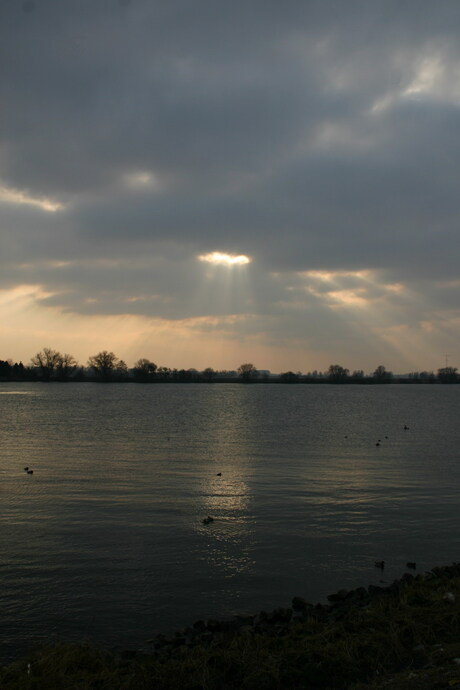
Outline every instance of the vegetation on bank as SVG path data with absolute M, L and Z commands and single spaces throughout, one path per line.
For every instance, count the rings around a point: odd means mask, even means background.
M 141 383 L 170 382 L 198 382 L 291 383 L 327 383 L 340 384 L 349 383 L 370 384 L 405 383 L 460 383 L 460 377 L 456 367 L 445 367 L 438 369 L 437 374 L 431 371 L 412 372 L 403 377 L 395 375 L 380 364 L 371 374 L 365 374 L 363 370 L 356 370 L 352 372 L 338 364 L 331 364 L 325 372 L 314 371 L 305 373 L 289 371 L 274 375 L 268 371 L 258 370 L 253 363 L 242 363 L 236 371 L 218 370 L 208 367 L 201 372 L 194 369 L 174 369 L 164 366 L 160 366 L 146 358 L 139 358 L 131 369 L 113 353 L 105 350 L 89 357 L 86 366 L 80 365 L 74 357 L 67 353 L 63 354 L 50 348 L 45 348 L 30 359 L 30 365 L 25 366 L 22 362 L 14 363 L 10 360 L 0 360 L 0 381 L 4 380 L 78 381 L 127 382 L 132 381 Z
M 350 592 L 341 591 L 329 597 L 330 604 L 313 606 L 296 597 L 292 608 L 242 618 L 232 625 L 198 622 L 187 639 L 187 628 L 170 640 L 158 638 L 152 653 L 128 652 L 117 654 L 85 644 L 53 646 L 0 669 L 0 687 L 4 690 L 215 690 L 281 690 L 306 688 L 358 690 L 362 688 L 424 689 L 460 686 L 460 565 L 456 564 L 413 577 L 408 574 L 388 587 L 361 588 Z

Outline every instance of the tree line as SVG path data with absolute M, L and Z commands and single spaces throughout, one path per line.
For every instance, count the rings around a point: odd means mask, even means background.
M 431 371 L 413 372 L 404 377 L 396 376 L 383 365 L 379 365 L 371 374 L 365 374 L 363 370 L 350 370 L 337 364 L 331 364 L 325 372 L 314 371 L 305 373 L 289 371 L 275 375 L 259 370 L 253 363 L 243 363 L 235 370 L 216 370 L 210 367 L 200 371 L 193 369 L 179 369 L 160 366 L 146 358 L 139 358 L 130 369 L 124 360 L 117 357 L 113 352 L 105 350 L 89 357 L 86 365 L 79 364 L 73 355 L 46 347 L 31 358 L 30 364 L 14 363 L 10 360 L 0 360 L 0 380 L 82 381 L 154 383 L 159 382 L 235 382 L 252 383 L 256 382 L 287 383 L 331 383 L 335 384 L 358 383 L 364 384 L 407 383 L 460 383 L 460 377 L 456 367 L 445 367 L 438 369 L 436 374 Z

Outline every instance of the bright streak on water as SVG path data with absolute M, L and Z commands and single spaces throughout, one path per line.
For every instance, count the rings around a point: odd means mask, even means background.
M 340 587 L 353 587 L 401 577 L 406 561 L 417 561 L 419 571 L 459 559 L 460 545 L 458 522 L 460 428 L 458 422 L 460 386 L 199 385 L 37 384 L 0 384 L 0 498 L 1 504 L 0 559 L 1 614 L 0 637 L 4 658 L 53 639 L 66 640 L 90 638 L 109 645 L 138 646 L 158 631 L 170 631 L 204 617 L 220 617 L 289 605 L 292 596 L 301 595 L 314 603 Z M 372 566 L 375 559 L 388 563 L 383 574 Z M 216 519 L 210 526 L 201 522 L 208 514 Z M 25 465 L 35 470 L 32 476 L 24 472 Z

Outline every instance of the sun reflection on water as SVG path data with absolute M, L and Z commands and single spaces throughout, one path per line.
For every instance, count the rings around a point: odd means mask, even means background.
M 248 572 L 256 564 L 251 554 L 254 534 L 251 510 L 252 494 L 246 475 L 248 469 L 244 462 L 224 466 L 222 471 L 202 478 L 200 507 L 204 517 L 211 516 L 215 520 L 207 524 L 199 519 L 196 529 L 199 535 L 205 542 L 202 554 L 206 566 L 226 579 Z

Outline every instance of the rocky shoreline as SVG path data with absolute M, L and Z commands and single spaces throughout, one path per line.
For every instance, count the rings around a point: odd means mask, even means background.
M 170 636 L 156 635 L 150 642 L 149 650 L 110 650 L 84 643 L 50 645 L 0 669 L 0 686 L 2 690 L 82 690 L 278 690 L 422 690 L 430 690 L 460 686 L 460 564 L 455 563 L 420 574 L 407 573 L 387 586 L 370 586 L 347 590 L 341 589 L 327 597 L 328 603 L 313 604 L 295 596 L 290 607 L 249 615 L 236 616 L 229 620 L 200 620 Z
M 294 597 L 290 608 L 277 608 L 269 612 L 263 611 L 253 615 L 237 615 L 231 619 L 218 620 L 214 619 L 198 620 L 191 625 L 177 631 L 171 637 L 160 633 L 147 642 L 152 645 L 152 653 L 156 655 L 173 655 L 200 645 L 220 646 L 224 640 L 234 636 L 248 636 L 261 635 L 274 637 L 287 635 L 294 623 L 300 623 L 309 618 L 320 622 L 337 621 L 344 617 L 350 610 L 366 608 L 378 599 L 385 597 L 399 597 L 408 584 L 415 582 L 421 582 L 439 578 L 449 578 L 460 577 L 460 563 L 454 563 L 447 566 L 435 567 L 431 570 L 417 575 L 407 572 L 399 579 L 395 580 L 388 586 L 371 585 L 350 590 L 341 589 L 327 596 L 328 604 L 311 604 L 301 597 Z M 136 652 L 127 650 L 126 655 L 136 656 Z

